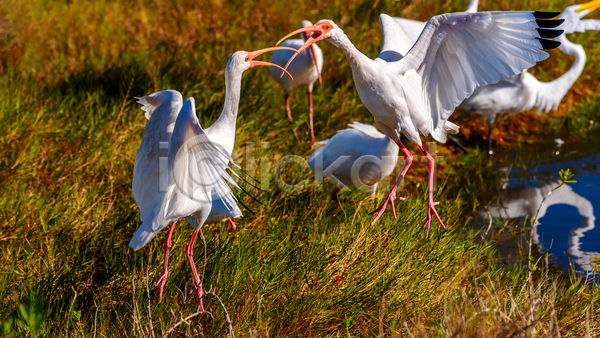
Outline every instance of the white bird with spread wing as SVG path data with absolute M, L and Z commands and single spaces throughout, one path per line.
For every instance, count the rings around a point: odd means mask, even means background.
M 483 115 L 488 121 L 488 152 L 492 154 L 492 129 L 496 115 L 505 112 L 515 114 L 535 108 L 539 114 L 558 109 L 559 104 L 572 86 L 582 73 L 586 60 L 586 54 L 582 46 L 570 42 L 563 33 L 556 40 L 562 43 L 558 48 L 563 52 L 575 57 L 575 62 L 567 72 L 552 82 L 540 82 L 530 73 L 524 72 L 497 83 L 477 88 L 470 97 L 464 100 L 459 107 L 467 111 L 451 121 L 455 122 L 473 113 Z M 600 30 L 600 20 L 580 20 L 585 16 L 600 7 L 600 1 L 596 0 L 587 3 L 569 6 L 559 16 L 564 22 L 556 28 L 563 30 L 565 34 L 595 30 Z M 427 23 L 403 18 L 394 18 L 406 31 L 412 42 L 416 41 Z M 472 0 L 467 11 L 477 12 L 478 0 Z
M 161 191 L 165 191 L 168 181 L 162 176 L 166 165 L 168 147 L 175 127 L 175 122 L 183 104 L 182 96 L 179 92 L 172 90 L 164 90 L 138 99 L 138 103 L 142 104 L 142 109 L 146 112 L 145 116 L 149 120 L 145 128 L 142 142 L 136 154 L 132 187 L 133 194 L 140 210 L 140 217 L 142 221 L 148 216 L 159 201 Z M 219 199 L 213 199 L 211 212 L 204 224 L 211 224 L 228 221 L 234 230 L 235 228 L 232 218 L 242 217 L 241 211 L 237 205 L 227 206 Z M 165 244 L 164 269 L 156 284 L 159 301 L 161 300 L 167 276 L 169 251 L 172 245 L 171 240 L 176 222 L 171 225 Z M 192 217 L 187 217 L 191 225 L 194 221 Z
M 414 46 L 400 25 L 391 17 L 384 14 L 380 15 L 384 40 L 381 54 L 373 61 L 356 49 L 344 32 L 332 20 L 321 20 L 313 26 L 293 31 L 289 36 L 302 32 L 314 32 L 299 52 L 316 42 L 325 39 L 342 51 L 350 63 L 356 88 L 365 107 L 372 113 L 379 128 L 399 146 L 406 159 L 404 168 L 394 187 L 382 205 L 376 210 L 377 214 L 373 223 L 383 214 L 387 205 L 391 204 L 393 214 L 396 215 L 393 201 L 397 200 L 396 191 L 412 162 L 412 155 L 400 140 L 401 134 L 418 145 L 427 158 L 429 173 L 428 210 L 426 222 L 428 237 L 433 214 L 443 228 L 444 226 L 434 206 L 439 203 L 433 201 L 433 191 L 434 159 L 423 146 L 419 134 L 430 135 L 439 142 L 445 142 L 447 133 L 457 133 L 459 127 L 447 121 L 454 108 L 474 91 L 476 87 L 497 82 L 522 71 L 549 56 L 540 49 L 555 48 L 560 44 L 546 39 L 557 37 L 563 31 L 548 29 L 558 26 L 562 21 L 550 20 L 540 20 L 554 18 L 557 13 L 529 12 L 483 12 L 444 14 L 431 18 Z
M 195 229 L 186 250 L 186 254 L 194 277 L 194 283 L 202 307 L 202 287 L 193 259 L 193 245 L 202 225 L 209 222 L 223 220 L 223 217 L 241 215 L 234 196 L 226 182 L 238 187 L 226 171 L 230 162 L 235 140 L 236 123 L 241 87 L 241 78 L 244 71 L 254 66 L 272 66 L 269 62 L 254 61 L 255 57 L 269 51 L 282 49 L 286 47 L 275 47 L 252 52 L 237 52 L 232 55 L 225 70 L 226 92 L 224 108 L 218 120 L 204 131 L 200 126 L 196 115 L 193 97 L 189 99 L 182 105 L 182 95 L 175 91 L 165 91 L 140 99 L 149 120 L 140 149 L 136 155 L 136 162 L 134 168 L 134 196 L 139 205 L 143 222 L 128 245 L 137 251 L 151 240 L 167 225 L 172 224 L 165 245 L 165 255 L 164 270 L 157 284 L 160 299 L 166 281 L 170 243 L 175 222 L 186 217 Z M 167 148 L 165 168 L 159 164 L 160 150 Z
M 285 108 L 290 122 L 293 122 L 290 106 L 290 92 L 299 85 L 306 85 L 308 89 L 309 117 L 311 140 L 314 139 L 313 114 L 312 91 L 314 82 L 318 79 L 321 84 L 321 73 L 323 66 L 323 55 L 321 49 L 315 45 L 311 45 L 309 48 L 301 52 L 287 69 L 289 73 L 293 76 L 293 80 L 285 76 L 281 77 L 281 71 L 276 67 L 270 67 L 270 76 L 284 88 Z M 283 67 L 295 53 L 289 50 L 280 50 L 273 53 L 270 62 Z M 308 37 L 308 33 L 301 33 L 301 39 L 286 40 L 281 46 L 297 49 L 301 48 Z M 301 24 L 301 28 L 312 26 L 310 21 L 304 20 Z
M 526 71 L 503 81 L 476 89 L 472 95 L 461 103 L 459 107 L 467 111 L 451 121 L 455 122 L 473 113 L 483 115 L 488 121 L 488 152 L 492 154 L 492 127 L 497 114 L 508 112 L 514 114 L 530 110 L 535 108 L 538 113 L 545 113 L 551 110 L 556 110 L 564 97 L 582 73 L 586 62 L 586 54 L 584 49 L 581 45 L 570 42 L 565 35 L 561 35 L 555 39 L 561 43 L 559 49 L 564 53 L 575 57 L 575 61 L 569 70 L 555 80 L 548 82 L 542 82 Z M 558 16 L 565 21 L 558 28 L 563 30 L 567 34 L 589 30 L 600 30 L 600 20 L 580 20 L 594 10 L 600 7 L 600 0 L 596 0 L 585 4 L 569 6 Z
M 317 143 L 325 146 L 314 151 L 309 158 L 309 169 L 317 171 L 317 181 L 322 181 L 324 174 L 331 179 L 339 190 L 346 186 L 360 187 L 367 185 L 369 195 L 374 197 L 376 192 L 378 183 L 393 172 L 398 159 L 399 148 L 391 139 L 377 130 L 374 126 L 354 121 L 353 124 L 348 124 L 349 128 L 338 131 L 332 138 Z

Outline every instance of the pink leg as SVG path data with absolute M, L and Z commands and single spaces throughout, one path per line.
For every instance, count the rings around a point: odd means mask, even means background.
M 387 205 L 391 203 L 391 206 L 394 218 L 397 218 L 394 203 L 395 200 L 400 200 L 402 201 L 406 199 L 402 197 L 396 197 L 396 191 L 407 172 L 413 161 L 413 156 L 403 144 L 400 140 L 397 143 L 404 155 L 405 159 L 405 164 L 403 169 L 394 186 L 386 199 L 382 205 L 370 214 L 378 213 L 374 219 L 371 224 L 373 225 L 378 220 L 385 210 Z
M 289 98 L 289 94 L 287 93 L 285 93 L 285 107 L 290 123 L 294 122 L 293 121 L 291 113 L 291 111 L 289 103 L 290 99 Z
M 231 231 L 236 231 L 236 225 L 230 217 L 227 217 L 227 220 L 231 227 Z
M 158 287 L 157 294 L 159 298 L 159 302 L 161 301 L 164 288 L 167 279 L 168 273 L 168 261 L 170 248 L 172 247 L 171 239 L 175 226 L 176 222 L 174 222 L 171 227 L 169 231 L 167 239 L 165 240 L 164 249 L 165 253 L 164 254 L 164 264 L 163 271 L 156 284 L 154 285 Z
M 199 299 L 200 307 L 200 311 L 204 311 L 202 299 L 203 294 L 201 282 L 197 272 L 193 258 L 193 248 L 195 240 L 200 230 L 195 230 L 193 233 L 189 243 L 186 249 L 186 255 L 188 259 L 192 272 L 194 280 L 194 287 L 197 287 L 197 295 Z
M 428 238 L 430 232 L 430 228 L 432 220 L 432 213 L 434 214 L 440 224 L 444 229 L 446 228 L 440 218 L 434 206 L 439 204 L 439 202 L 433 202 L 433 191 L 434 169 L 434 161 L 433 157 L 429 154 L 423 146 L 420 146 L 420 148 L 426 156 L 428 163 L 428 169 L 429 173 L 428 178 L 428 211 L 427 218 L 423 226 L 423 227 L 427 226 L 427 231 L 426 238 Z
M 311 141 L 313 141 L 315 137 L 314 137 L 313 118 L 313 112 L 312 95 L 312 91 L 310 90 L 308 91 L 309 107 L 309 119 L 311 135 Z

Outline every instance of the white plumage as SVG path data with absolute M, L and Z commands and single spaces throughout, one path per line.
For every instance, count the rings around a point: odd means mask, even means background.
M 309 119 L 311 135 L 311 139 L 314 139 L 313 114 L 312 93 L 314 82 L 320 79 L 320 75 L 323 68 L 323 57 L 321 49 L 318 46 L 314 45 L 309 48 L 302 51 L 289 66 L 286 70 L 292 75 L 293 80 L 286 76 L 282 76 L 281 70 L 275 67 L 270 67 L 270 74 L 273 79 L 281 85 L 284 91 L 285 103 L 285 108 L 290 122 L 293 121 L 291 114 L 289 94 L 296 86 L 306 85 L 308 89 L 309 111 Z M 291 57 L 295 55 L 294 51 L 286 50 L 278 50 L 272 54 L 271 61 L 272 63 L 283 67 Z M 303 33 L 300 39 L 285 40 L 280 46 L 296 49 L 301 48 L 305 42 L 307 36 Z M 304 20 L 301 24 L 301 28 L 313 25 L 310 21 Z
M 230 58 L 225 71 L 226 96 L 223 110 L 218 120 L 206 129 L 202 129 L 197 118 L 193 97 L 189 99 L 181 106 L 182 97 L 178 92 L 170 91 L 161 92 L 139 99 L 150 120 L 144 134 L 144 139 L 136 157 L 133 189 L 136 200 L 140 206 L 143 222 L 134 235 L 129 245 L 135 250 L 140 249 L 156 236 L 167 225 L 172 224 L 165 245 L 165 258 L 163 272 L 157 284 L 160 300 L 168 272 L 168 256 L 175 222 L 186 217 L 195 229 L 185 252 L 192 271 L 202 311 L 202 286 L 193 261 L 193 245 L 202 226 L 208 222 L 222 221 L 230 217 L 241 216 L 241 212 L 236 203 L 236 199 L 226 182 L 238 187 L 226 171 L 230 162 L 235 140 L 236 124 L 243 72 L 253 66 L 272 66 L 269 62 L 254 61 L 255 57 L 269 51 L 284 49 L 286 47 L 275 47 L 252 52 L 236 52 Z M 158 164 L 159 148 L 164 148 L 168 141 L 168 150 L 164 166 Z M 157 182 L 164 184 L 159 191 Z
M 321 164 L 321 169 L 325 170 L 333 164 L 336 168 L 330 177 L 335 183 L 341 182 L 344 186 L 338 186 L 338 190 L 345 186 L 359 187 L 367 184 L 369 194 L 375 195 L 378 182 L 392 173 L 397 163 L 399 148 L 390 138 L 380 132 L 373 126 L 356 122 L 347 125 L 351 128 L 340 130 L 330 139 L 318 142 L 324 146 L 314 151 L 309 158 L 309 168 L 313 170 Z
M 132 187 L 133 194 L 140 210 L 140 217 L 143 221 L 159 201 L 160 191 L 165 191 L 167 180 L 161 180 L 161 176 L 165 169 L 168 149 L 176 120 L 183 103 L 182 96 L 177 90 L 166 90 L 135 99 L 142 105 L 141 109 L 145 111 L 145 117 L 149 120 L 145 127 L 142 142 L 136 154 Z M 228 209 L 220 199 L 214 198 L 211 213 L 204 224 L 212 224 L 227 221 L 227 218 L 238 218 L 243 215 L 237 204 Z M 147 243 L 132 243 L 134 250 L 138 250 Z M 233 149 L 233 144 L 229 149 L 225 149 L 227 154 L 231 156 Z M 219 135 L 213 135 L 214 141 L 219 142 Z M 192 217 L 188 217 L 189 223 L 193 225 L 194 221 Z M 164 184 L 159 186 L 160 181 Z
M 464 117 L 474 113 L 484 116 L 488 121 L 488 151 L 492 154 L 492 127 L 496 115 L 505 112 L 515 114 L 535 108 L 538 113 L 544 113 L 556 109 L 570 88 L 581 74 L 586 60 L 586 56 L 582 46 L 570 42 L 565 35 L 560 35 L 556 40 L 562 43 L 558 48 L 563 52 L 575 57 L 575 62 L 567 72 L 552 82 L 541 82 L 528 72 L 524 72 L 497 83 L 477 88 L 472 95 L 462 102 L 459 107 L 467 111 L 451 122 L 455 122 Z M 562 29 L 567 34 L 589 30 L 600 30 L 600 20 L 580 20 L 586 15 L 600 6 L 600 1 L 596 0 L 580 5 L 568 6 L 558 17 L 565 21 L 556 29 Z M 395 18 L 403 27 L 412 42 L 416 41 L 424 28 L 426 23 L 418 21 L 400 18 Z M 477 12 L 477 0 L 471 2 L 467 11 Z
M 183 104 L 182 96 L 179 92 L 172 90 L 165 90 L 141 98 L 137 98 L 142 107 L 148 120 L 144 130 L 143 138 L 135 158 L 132 188 L 133 194 L 140 210 L 140 219 L 144 220 L 158 202 L 160 189 L 166 189 L 166 184 L 159 188 L 160 176 L 163 172 L 169 144 L 177 116 Z
M 559 49 L 564 53 L 575 57 L 575 61 L 569 70 L 558 78 L 550 82 L 542 82 L 526 71 L 507 80 L 483 87 L 477 88 L 471 96 L 463 101 L 459 107 L 467 111 L 452 121 L 454 122 L 473 113 L 484 116 L 488 121 L 488 152 L 492 154 L 492 130 L 494 121 L 497 114 L 508 112 L 514 114 L 534 109 L 540 114 L 557 109 L 563 98 L 582 73 L 586 62 L 586 53 L 582 46 L 569 41 L 564 34 L 555 39 L 561 43 Z M 558 28 L 563 30 L 567 34 L 589 30 L 600 30 L 600 20 L 580 20 L 586 15 L 600 6 L 600 1 L 596 0 L 586 4 L 569 6 L 560 14 L 559 19 L 566 20 Z M 589 9 L 580 10 L 581 7 Z
M 397 17 L 393 18 L 402 26 L 410 40 L 413 43 L 418 39 L 426 24 L 425 22 Z M 468 13 L 474 13 L 478 11 L 478 0 L 470 0 L 468 7 L 465 12 Z
M 211 211 L 213 198 L 221 200 L 231 211 L 236 203 L 233 194 L 226 182 L 238 186 L 225 171 L 228 167 L 228 163 L 232 161 L 226 153 L 210 140 L 206 132 L 200 127 L 196 114 L 193 97 L 185 102 L 178 115 L 175 124 L 167 155 L 166 169 L 162 173 L 161 181 L 166 183 L 166 189 L 160 192 L 157 202 L 144 219 L 142 224 L 132 239 L 129 246 L 137 251 L 155 237 L 157 233 L 165 227 L 185 217 L 192 216 L 191 222 L 196 230 L 205 223 Z
M 547 30 L 542 37 L 539 28 L 538 18 L 551 18 L 553 14 L 534 12 L 483 12 L 445 14 L 431 18 L 413 47 L 401 25 L 385 14 L 380 15 L 383 34 L 382 53 L 373 61 L 356 49 L 341 29 L 330 20 L 321 20 L 313 26 L 293 31 L 290 35 L 305 31 L 314 32 L 300 51 L 318 41 L 325 39 L 342 51 L 350 62 L 356 87 L 363 104 L 372 113 L 379 128 L 398 145 L 406 157 L 405 167 L 395 186 L 375 217 L 374 222 L 381 216 L 387 204 L 391 204 L 394 215 L 393 200 L 400 199 L 394 194 L 412 161 L 412 156 L 400 141 L 401 133 L 418 145 L 428 159 L 429 177 L 429 203 L 427 220 L 428 234 L 433 214 L 443 224 L 434 208 L 436 204 L 433 200 L 433 159 L 423 147 L 419 134 L 430 135 L 439 142 L 445 142 L 447 132 L 457 133 L 459 127 L 447 121 L 454 108 L 474 91 L 476 87 L 497 82 L 522 71 L 547 58 L 548 54 L 540 50 L 558 45 L 543 38 L 560 35 L 560 31 Z M 558 22 L 546 20 L 543 27 L 557 26 Z

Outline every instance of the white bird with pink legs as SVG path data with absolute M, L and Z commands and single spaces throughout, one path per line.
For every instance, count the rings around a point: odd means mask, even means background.
M 345 187 L 367 187 L 367 192 L 371 197 L 375 196 L 379 182 L 384 178 L 392 174 L 395 168 L 398 158 L 399 148 L 391 139 L 377 130 L 374 126 L 354 121 L 347 129 L 340 130 L 332 138 L 316 143 L 324 146 L 313 152 L 309 158 L 309 168 L 316 171 L 316 182 L 322 181 L 325 175 L 334 183 L 339 191 Z
M 194 286 L 198 296 L 202 311 L 202 281 L 197 272 L 193 257 L 193 246 L 202 226 L 211 222 L 223 221 L 223 218 L 241 216 L 237 201 L 227 183 L 239 188 L 227 172 L 235 142 L 236 121 L 241 89 L 241 79 L 244 71 L 254 66 L 272 66 L 271 63 L 253 60 L 258 56 L 269 51 L 287 49 L 286 47 L 275 47 L 252 52 L 236 52 L 230 58 L 225 71 L 226 94 L 224 107 L 219 119 L 208 128 L 202 129 L 197 118 L 194 99 L 190 97 L 183 105 L 181 94 L 172 90 L 160 92 L 140 99 L 149 121 L 146 128 L 141 146 L 136 155 L 133 186 L 134 196 L 140 208 L 141 217 L 143 222 L 128 245 L 137 251 L 148 243 L 164 228 L 171 225 L 165 244 L 164 268 L 157 284 L 157 294 L 161 300 L 168 273 L 168 259 L 174 227 L 177 221 L 186 218 L 193 227 L 194 231 L 186 249 L 186 254 L 193 274 Z M 165 157 L 165 163 L 161 163 L 160 157 Z
M 313 85 L 318 79 L 321 84 L 321 72 L 323 68 L 323 55 L 321 49 L 315 45 L 311 45 L 310 47 L 302 51 L 287 68 L 293 79 L 285 76 L 281 77 L 281 71 L 276 67 L 271 67 L 270 72 L 272 78 L 281 85 L 284 91 L 285 107 L 290 123 L 293 122 L 292 114 L 290 106 L 290 95 L 292 90 L 299 86 L 306 85 L 308 90 L 309 126 L 310 124 L 311 141 L 315 138 L 314 134 L 313 119 L 314 112 L 312 98 Z M 286 64 L 291 57 L 297 53 L 289 50 L 278 50 L 272 54 L 271 62 L 282 67 Z M 282 46 L 297 49 L 301 48 L 309 37 L 307 32 L 303 32 L 300 39 L 287 40 L 280 45 Z M 301 28 L 312 26 L 310 21 L 305 20 L 301 24 Z
M 388 15 L 380 15 L 383 34 L 383 44 L 380 55 L 373 61 L 357 50 L 345 33 L 332 20 L 321 20 L 314 25 L 297 30 L 282 39 L 301 32 L 314 32 L 298 52 L 317 42 L 325 39 L 342 51 L 350 63 L 356 88 L 363 103 L 373 116 L 378 127 L 399 146 L 406 159 L 404 167 L 395 185 L 381 206 L 374 211 L 378 212 L 372 223 L 379 219 L 389 204 L 395 217 L 394 201 L 402 198 L 396 196 L 396 191 L 413 160 L 412 155 L 401 141 L 401 134 L 418 145 L 427 158 L 429 171 L 428 208 L 425 224 L 428 238 L 433 215 L 444 229 L 445 227 L 435 208 L 438 203 L 433 200 L 434 159 L 424 148 L 419 134 L 432 137 L 439 142 L 445 143 L 447 133 L 458 133 L 458 126 L 447 121 L 454 109 L 479 86 L 497 82 L 519 73 L 549 56 L 542 49 L 556 48 L 560 43 L 549 40 L 560 35 L 563 31 L 550 29 L 559 25 L 562 21 L 552 20 L 558 13 L 528 12 L 482 12 L 445 14 L 431 18 L 414 46 L 400 25 Z

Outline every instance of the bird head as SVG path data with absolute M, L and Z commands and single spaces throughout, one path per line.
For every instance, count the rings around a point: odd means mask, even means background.
M 293 77 L 285 69 L 278 65 L 269 62 L 259 61 L 253 60 L 258 56 L 267 52 L 278 50 L 290 50 L 298 53 L 295 49 L 287 47 L 271 47 L 251 52 L 241 51 L 236 52 L 232 55 L 229 60 L 225 71 L 237 71 L 241 73 L 250 68 L 256 66 L 272 66 L 280 69 L 286 74 L 293 80 Z
M 305 37 L 305 44 L 297 51 L 300 52 L 305 49 L 309 46 L 321 40 L 329 38 L 338 34 L 343 31 L 331 20 L 320 20 L 314 25 L 305 26 L 305 23 L 311 24 L 309 21 L 303 21 L 300 29 L 294 31 L 288 34 L 279 40 L 276 45 L 277 46 L 282 42 L 288 38 L 296 34 L 301 33 L 305 33 L 312 32 L 312 34 L 308 37 L 308 34 L 302 36 Z
M 311 26 L 301 28 L 288 34 L 278 41 L 276 45 L 278 45 L 283 41 L 292 36 L 299 33 L 304 33 L 313 32 L 305 41 L 304 45 L 299 49 L 298 48 L 298 53 L 311 46 L 315 43 L 324 39 L 338 36 L 339 34 L 343 34 L 343 32 L 333 21 L 329 20 L 320 20 L 315 24 Z M 286 69 L 293 60 L 297 55 L 292 56 L 284 68 Z
M 577 32 L 582 32 L 585 30 L 580 27 L 576 24 L 584 17 L 588 14 L 597 9 L 600 8 L 600 0 L 596 0 L 581 4 L 573 5 L 568 7 L 560 14 L 559 18 L 566 21 L 558 28 L 564 29 L 566 34 Z

